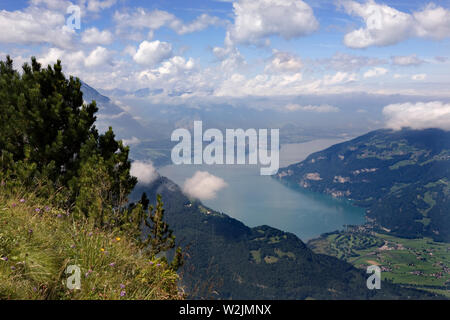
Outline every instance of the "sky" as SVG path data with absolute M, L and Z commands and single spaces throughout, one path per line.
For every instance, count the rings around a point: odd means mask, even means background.
M 65 73 L 77 76 L 94 88 L 108 90 L 118 89 L 131 92 L 148 87 L 153 93 L 147 99 L 152 102 L 179 103 L 185 99 L 211 99 L 261 97 L 269 98 L 297 96 L 304 94 L 321 95 L 354 93 L 418 95 L 432 97 L 450 96 L 450 0 L 423 1 L 337 0 L 196 0 L 192 1 L 174 0 L 145 1 L 141 0 L 28 0 L 0 0 L 0 59 L 10 54 L 18 69 L 34 55 L 44 65 L 51 64 L 61 59 Z M 302 105 L 290 103 L 282 107 L 289 111 L 336 112 L 335 107 L 327 105 Z M 439 115 L 450 115 L 450 105 L 435 101 Z M 77 9 L 80 13 L 79 28 L 76 24 Z

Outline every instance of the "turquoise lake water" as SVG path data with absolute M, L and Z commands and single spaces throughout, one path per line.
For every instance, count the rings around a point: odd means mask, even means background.
M 217 211 L 223 212 L 251 227 L 262 225 L 268 225 L 295 234 L 305 241 L 317 237 L 321 234 L 343 228 L 344 224 L 361 224 L 365 222 L 363 209 L 353 206 L 349 201 L 335 199 L 330 196 L 316 193 L 301 189 L 293 189 L 284 185 L 272 177 L 260 175 L 259 167 L 247 165 L 172 165 L 157 169 L 160 173 L 183 187 L 186 179 L 190 178 L 198 171 L 206 171 L 213 175 L 221 178 L 226 182 L 227 186 L 218 191 L 215 198 L 201 200 L 205 205 Z M 326 139 L 304 143 L 283 145 L 280 152 L 280 167 L 303 160 L 310 153 L 321 150 L 331 145 L 342 141 L 335 139 Z

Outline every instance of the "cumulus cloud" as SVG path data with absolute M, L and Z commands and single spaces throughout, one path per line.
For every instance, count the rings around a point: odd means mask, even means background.
M 131 164 L 130 174 L 138 179 L 138 183 L 144 184 L 148 184 L 152 182 L 156 179 L 157 179 L 159 175 L 151 162 L 135 161 Z
M 197 171 L 194 176 L 186 180 L 183 187 L 183 191 L 189 196 L 202 200 L 206 200 L 211 199 L 216 197 L 219 191 L 227 186 L 227 183 L 221 178 L 213 175 L 205 171 Z
M 144 65 L 153 66 L 158 64 L 164 60 L 172 56 L 172 45 L 169 43 L 157 40 L 152 42 L 146 41 L 141 42 L 137 51 L 134 55 L 133 58 L 136 63 Z
M 183 80 L 182 76 L 194 68 L 194 62 L 192 58 L 187 60 L 183 57 L 179 56 L 175 56 L 165 61 L 157 68 L 146 70 L 141 71 L 139 74 L 139 79 L 144 82 L 159 81 L 163 79 L 170 79 L 172 83 L 177 82 L 177 79 Z
M 87 44 L 100 44 L 104 45 L 111 44 L 113 40 L 113 36 L 112 36 L 111 32 L 110 32 L 106 30 L 100 31 L 96 28 L 94 27 L 85 30 L 82 35 L 81 42 Z
M 401 104 L 392 104 L 385 107 L 384 106 L 383 113 L 386 119 L 386 127 L 396 130 L 399 130 L 405 127 L 416 129 L 437 128 L 445 130 L 450 130 L 450 104 L 437 101 L 432 102 L 405 103 Z
M 366 78 L 378 77 L 386 74 L 387 72 L 388 74 L 388 70 L 384 68 L 380 67 L 375 67 L 377 68 L 373 68 L 364 73 L 363 77 Z
M 239 0 L 233 3 L 233 8 L 235 16 L 234 24 L 229 27 L 228 34 L 229 40 L 234 43 L 259 44 L 262 39 L 275 35 L 288 39 L 299 37 L 312 33 L 318 29 L 319 24 L 315 17 L 312 9 L 308 4 L 301 0 Z
M 450 36 L 450 11 L 441 7 L 431 4 L 422 10 L 411 14 L 403 12 L 384 4 L 378 4 L 373 0 L 369 0 L 364 3 L 353 1 L 343 0 L 338 3 L 349 14 L 361 17 L 364 22 L 364 26 L 345 35 L 344 40 L 345 45 L 352 48 L 366 48 L 372 46 L 383 46 L 392 45 L 411 37 L 420 37 L 436 39 L 442 39 Z
M 304 111 L 322 113 L 338 112 L 339 110 L 340 109 L 334 106 L 323 104 L 325 105 L 308 105 L 304 106 L 297 104 L 287 104 L 284 109 L 287 111 L 291 112 L 296 111 Z
M 106 48 L 99 46 L 96 48 L 86 57 L 85 64 L 86 67 L 93 67 L 98 66 L 104 64 L 110 60 L 110 53 Z
M 0 10 L 0 43 L 27 44 L 50 44 L 64 48 L 72 46 L 72 38 L 75 32 L 66 26 L 65 15 L 62 13 L 32 6 L 27 8 L 22 11 L 12 11 Z
M 422 59 L 418 58 L 416 54 L 411 54 L 413 55 L 403 56 L 395 56 L 391 57 L 392 61 L 393 64 L 401 66 L 417 66 L 425 62 Z
M 266 65 L 265 70 L 267 72 L 286 72 L 290 73 L 294 72 L 299 72 L 303 66 L 302 60 L 297 56 L 293 54 L 286 52 L 274 52 L 268 64 Z

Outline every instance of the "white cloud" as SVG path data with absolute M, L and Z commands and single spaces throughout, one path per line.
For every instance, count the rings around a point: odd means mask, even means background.
M 130 175 L 131 175 L 138 178 L 138 183 L 144 184 L 148 184 L 152 182 L 156 179 L 157 179 L 159 175 L 151 162 L 135 161 L 131 164 Z
M 57 48 L 51 48 L 44 54 L 37 59 L 44 66 L 53 65 L 58 59 L 62 61 L 65 70 L 69 69 L 70 73 L 76 73 L 73 71 L 78 71 L 83 70 L 83 66 L 88 68 L 95 67 L 108 64 L 111 59 L 111 53 L 105 47 L 98 46 L 90 52 L 87 56 L 84 52 L 80 50 L 76 51 L 64 50 Z
M 105 9 L 112 7 L 116 2 L 116 0 L 102 0 L 104 1 L 96 0 L 88 0 L 87 6 L 87 10 L 90 11 L 94 12 L 98 12 Z
M 328 85 L 333 85 L 347 83 L 356 81 L 357 76 L 355 73 L 339 72 L 338 72 L 334 75 L 325 75 L 323 80 L 323 84 Z
M 304 106 L 297 104 L 289 104 L 285 106 L 285 110 L 290 112 L 297 111 L 304 111 L 322 113 L 339 112 L 339 108 L 329 105 L 308 105 Z
M 275 35 L 288 39 L 299 37 L 312 33 L 318 29 L 319 24 L 314 15 L 312 8 L 302 0 L 239 0 L 233 3 L 235 18 L 234 24 L 229 27 L 228 34 L 229 40 L 235 43 L 258 44 L 265 38 Z
M 48 51 L 37 59 L 45 68 L 48 65 L 52 65 L 56 63 L 58 59 L 63 61 L 63 67 L 79 65 L 84 65 L 85 61 L 85 54 L 81 51 L 71 51 L 67 52 L 64 50 L 57 48 L 50 48 Z
M 110 60 L 110 53 L 106 48 L 99 46 L 96 48 L 86 57 L 85 64 L 86 67 L 93 67 L 98 66 L 104 64 Z
M 172 48 L 171 44 L 166 42 L 162 42 L 158 40 L 150 42 L 146 41 L 141 42 L 137 51 L 133 57 L 134 61 L 139 64 L 151 66 L 155 66 L 164 60 L 172 56 Z
M 152 82 L 156 83 L 164 79 L 170 80 L 171 83 L 176 83 L 177 80 L 184 81 L 183 75 L 193 69 L 195 65 L 193 59 L 191 58 L 187 60 L 183 57 L 179 56 L 175 56 L 165 61 L 157 68 L 146 70 L 141 71 L 139 74 L 139 78 L 142 82 L 147 83 Z
M 202 200 L 206 200 L 211 199 L 216 197 L 219 191 L 227 186 L 227 183 L 221 178 L 213 175 L 205 171 L 197 171 L 194 176 L 186 180 L 183 187 L 183 191 L 189 196 Z
M 124 139 L 122 140 L 123 144 L 128 146 L 135 145 L 139 144 L 141 141 L 141 140 L 134 136 L 132 138 L 128 139 Z
M 391 129 L 398 130 L 404 127 L 409 127 L 414 129 L 437 128 L 446 130 L 450 130 L 450 105 L 439 101 L 432 102 L 426 102 L 395 104 L 387 105 L 383 110 L 383 114 L 386 119 L 386 127 Z
M 388 70 L 384 68 L 380 67 L 375 67 L 377 68 L 373 68 L 364 73 L 363 77 L 366 78 L 378 77 L 386 74 L 387 72 L 388 74 Z
M 49 10 L 32 6 L 27 8 L 22 11 L 12 11 L 0 10 L 0 43 L 25 44 L 51 44 L 64 48 L 72 46 L 72 37 L 75 32 L 67 27 L 64 14 Z
M 64 11 L 65 12 L 67 8 L 71 5 L 72 5 L 72 2 L 68 1 L 60 0 L 31 0 L 30 3 L 34 6 L 39 6 L 44 5 L 48 8 L 52 10 Z
M 421 81 L 426 79 L 427 75 L 425 74 L 415 74 L 411 76 L 411 79 L 415 81 Z
M 298 72 L 302 69 L 303 65 L 302 60 L 296 55 L 285 52 L 274 52 L 273 56 L 271 57 L 270 62 L 266 65 L 265 70 L 267 72 L 288 72 L 286 73 Z
M 411 54 L 413 55 L 403 56 L 395 56 L 391 57 L 392 61 L 393 64 L 401 66 L 417 66 L 423 63 L 424 63 L 424 61 L 418 58 L 416 54 Z
M 82 35 L 81 42 L 87 44 L 96 44 L 107 45 L 112 43 L 113 41 L 113 37 L 111 33 L 107 30 L 100 31 L 96 28 L 95 27 L 87 29 L 82 33 Z
M 156 9 L 151 11 L 148 11 L 142 8 L 139 8 L 132 12 L 124 12 L 116 11 L 114 15 L 114 20 L 116 23 L 118 34 L 130 32 L 130 28 L 138 30 L 149 29 L 151 35 L 153 31 L 165 26 L 170 28 L 178 34 L 182 35 L 185 34 L 200 31 L 205 29 L 212 25 L 223 25 L 225 22 L 219 18 L 205 14 L 200 15 L 196 19 L 189 23 L 185 23 L 174 15 L 166 11 Z
M 415 12 L 411 14 L 403 12 L 384 4 L 378 4 L 373 0 L 369 0 L 364 3 L 360 3 L 355 1 L 342 0 L 339 3 L 348 14 L 359 16 L 364 20 L 364 26 L 345 35 L 344 42 L 348 47 L 355 48 L 366 48 L 372 46 L 383 46 L 392 45 L 411 37 L 420 37 L 436 39 L 442 39 L 450 36 L 450 11 L 432 4 L 428 5 L 424 10 Z
M 174 31 L 181 35 L 195 32 L 203 30 L 211 26 L 223 25 L 225 23 L 217 17 L 210 16 L 206 14 L 202 14 L 193 21 L 187 24 L 183 24 L 178 18 L 172 25 Z

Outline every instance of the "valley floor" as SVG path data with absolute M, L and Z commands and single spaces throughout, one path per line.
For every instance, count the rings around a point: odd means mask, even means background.
M 413 239 L 402 238 L 374 231 L 369 226 L 360 226 L 356 227 L 350 227 L 345 231 L 324 234 L 320 238 L 312 240 L 307 244 L 316 252 L 337 257 L 351 263 L 358 268 L 364 269 L 370 265 L 380 265 L 382 272 L 382 278 L 404 286 L 418 288 L 450 297 L 450 243 L 436 242 L 429 238 Z

